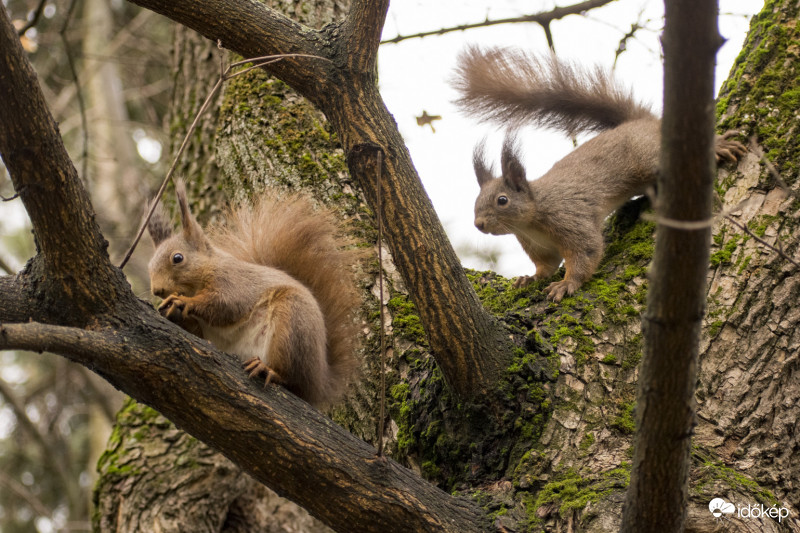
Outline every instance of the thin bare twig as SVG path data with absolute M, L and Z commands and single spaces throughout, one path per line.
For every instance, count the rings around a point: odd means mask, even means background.
M 25 501 L 38 516 L 48 517 L 53 515 L 53 509 L 48 508 L 41 500 L 23 485 L 4 473 L 0 472 L 0 485 L 4 486 L 10 491 L 14 493 Z
M 381 357 L 380 380 L 380 410 L 379 414 L 377 454 L 379 457 L 383 457 L 383 446 L 385 426 L 386 368 L 386 353 L 384 297 L 384 278 L 382 254 L 382 235 L 383 231 L 382 218 L 382 207 L 381 188 L 383 157 L 383 150 L 379 149 L 377 153 L 376 196 L 377 227 L 378 235 L 377 243 L 378 249 L 379 271 L 378 270 L 379 283 L 380 337 L 380 351 Z
M 58 458 L 62 456 L 58 452 L 60 442 L 54 442 L 55 437 L 51 434 L 46 435 L 41 432 L 27 414 L 24 406 L 18 399 L 6 382 L 0 379 L 0 395 L 13 412 L 22 431 L 28 435 L 38 446 L 42 452 L 44 461 L 47 467 L 54 471 L 67 495 L 70 502 L 77 502 L 78 498 L 72 482 L 72 477 L 67 468 L 64 461 Z
M 6 274 L 10 275 L 14 274 L 14 272 L 12 268 L 5 262 L 1 256 L 0 258 L 0 270 L 4 271 Z
M 189 142 L 191 136 L 198 124 L 201 116 L 209 107 L 213 97 L 217 94 L 224 82 L 254 69 L 291 57 L 305 57 L 331 61 L 327 58 L 306 54 L 281 54 L 251 58 L 235 62 L 228 66 L 222 73 L 197 113 L 184 138 L 163 181 L 162 182 L 145 218 L 142 223 L 132 244 L 118 267 L 122 270 L 131 257 L 143 234 L 167 186 L 173 175 L 179 161 Z M 253 65 L 244 69 L 231 73 L 232 69 L 248 63 L 254 63 Z
M 799 263 L 785 253 L 782 248 L 779 248 L 767 242 L 753 233 L 746 225 L 735 220 L 730 216 L 726 214 L 725 218 L 755 240 L 767 248 L 775 252 L 780 256 L 795 266 L 800 268 L 800 263 Z
M 85 104 L 82 91 L 79 82 L 78 75 L 73 56 L 72 49 L 66 34 L 70 22 L 77 4 L 77 0 L 71 0 L 63 25 L 59 33 L 63 43 L 69 68 L 74 82 L 81 120 L 81 125 L 83 132 L 83 144 L 81 168 L 81 176 L 85 181 L 87 178 L 89 141 L 88 136 L 88 127 Z
M 476 28 L 502 24 L 526 22 L 534 22 L 539 24 L 545 28 L 546 33 L 549 32 L 548 24 L 551 22 L 569 15 L 578 14 L 610 3 L 615 0 L 589 0 L 570 6 L 558 7 L 550 11 L 516 17 L 493 20 L 488 19 L 483 22 L 477 23 L 467 24 L 404 36 L 399 34 L 394 38 L 382 41 L 380 44 L 391 44 L 414 38 L 419 38 L 436 35 L 441 35 L 452 32 Z M 549 41 L 553 38 L 550 36 Z
M 32 18 L 23 26 L 18 30 L 18 35 L 23 36 L 26 32 L 37 24 L 40 18 L 47 0 L 40 0 L 35 10 Z
M 769 160 L 757 141 L 757 137 L 754 135 L 749 138 L 749 149 L 758 156 L 760 160 L 765 166 L 777 185 L 788 194 L 796 197 L 797 193 L 790 188 L 777 169 L 772 161 Z

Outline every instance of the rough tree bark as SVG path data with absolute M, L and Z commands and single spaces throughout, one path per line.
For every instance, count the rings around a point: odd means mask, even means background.
M 653 263 L 650 269 L 648 303 L 643 319 L 644 352 L 638 385 L 633 465 L 621 532 L 683 532 L 686 520 L 691 437 L 695 421 L 694 393 L 700 336 L 705 307 L 705 289 L 710 241 L 710 226 L 689 229 L 678 225 L 711 221 L 714 166 L 714 69 L 716 53 L 722 42 L 717 26 L 718 6 L 716 0 L 665 0 L 665 27 L 662 40 L 664 52 L 664 101 L 662 127 L 662 147 L 656 213 L 658 225 Z

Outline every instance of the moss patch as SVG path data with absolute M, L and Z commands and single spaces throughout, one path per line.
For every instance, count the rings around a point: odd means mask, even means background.
M 558 473 L 536 493 L 530 493 L 522 497 L 522 501 L 528 517 L 528 531 L 532 531 L 543 518 L 557 512 L 562 518 L 584 509 L 591 503 L 596 502 L 614 492 L 620 492 L 627 488 L 630 481 L 630 463 L 622 463 L 619 467 L 602 473 L 598 475 L 584 476 L 571 468 L 565 470 Z
M 768 0 L 760 13 L 753 17 L 746 41 L 732 68 L 731 74 L 721 90 L 716 110 L 720 119 L 720 131 L 735 129 L 743 132 L 745 138 L 754 133 L 765 150 L 767 156 L 777 167 L 790 184 L 796 179 L 800 141 L 796 132 L 796 112 L 800 98 L 800 69 L 798 65 L 800 37 L 796 22 L 800 13 L 797 4 L 776 9 L 774 0 Z M 765 171 L 762 178 L 765 182 L 770 179 Z M 732 108 L 729 102 L 736 102 L 737 107 Z

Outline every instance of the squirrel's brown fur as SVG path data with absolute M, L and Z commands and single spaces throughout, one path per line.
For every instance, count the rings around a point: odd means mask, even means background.
M 151 289 L 165 300 L 158 309 L 169 319 L 245 360 L 246 370 L 282 384 L 312 404 L 327 405 L 339 396 L 357 368 L 354 350 L 359 328 L 352 315 L 360 302 L 353 266 L 363 258 L 363 252 L 354 248 L 331 210 L 314 208 L 309 198 L 299 195 L 262 194 L 252 206 L 244 205 L 227 212 L 224 222 L 208 229 L 207 236 L 190 214 L 183 186 L 179 184 L 176 188 L 181 209 L 182 232 L 171 236 L 163 214 L 153 218 L 147 227 L 157 247 L 150 265 Z M 181 256 L 175 263 L 175 253 Z
M 454 85 L 462 95 L 456 102 L 469 114 L 482 120 L 498 123 L 511 128 L 529 124 L 561 130 L 571 136 L 583 131 L 599 131 L 613 128 L 625 122 L 655 117 L 648 107 L 636 101 L 630 92 L 624 91 L 605 70 L 600 68 L 590 69 L 560 61 L 554 55 L 540 56 L 509 48 L 494 48 L 483 50 L 477 47 L 468 47 L 459 57 Z
M 307 197 L 296 194 L 287 194 L 281 198 L 262 194 L 254 206 L 239 207 L 228 214 L 224 223 L 209 229 L 210 238 L 234 256 L 245 261 L 276 268 L 287 273 L 308 287 L 320 306 L 326 324 L 328 356 L 333 382 L 344 384 L 354 373 L 357 363 L 353 354 L 358 336 L 358 325 L 353 319 L 353 312 L 361 302 L 352 268 L 365 256 L 346 235 L 332 211 L 320 208 L 316 210 Z M 259 228 L 270 228 L 266 232 Z
M 512 49 L 488 49 L 469 48 L 460 57 L 454 86 L 462 93 L 458 102 L 468 114 L 515 129 L 524 124 L 554 127 L 571 135 L 585 131 L 602 131 L 597 136 L 584 143 L 557 163 L 539 179 L 527 181 L 514 134 L 507 134 L 501 154 L 501 176 L 496 178 L 485 160 L 483 144 L 477 146 L 472 160 L 481 190 L 475 204 L 475 225 L 480 231 L 496 235 L 514 234 L 536 267 L 536 275 L 519 277 L 514 285 L 519 286 L 554 275 L 563 258 L 566 269 L 565 280 L 550 283 L 547 295 L 556 301 L 573 292 L 592 276 L 600 262 L 603 248 L 602 225 L 606 216 L 633 196 L 642 194 L 655 185 L 659 169 L 660 139 L 660 120 L 614 83 L 610 76 L 598 69 L 590 71 L 560 61 L 554 56 L 540 58 Z M 716 158 L 736 160 L 746 152 L 745 147 L 727 135 L 717 138 Z

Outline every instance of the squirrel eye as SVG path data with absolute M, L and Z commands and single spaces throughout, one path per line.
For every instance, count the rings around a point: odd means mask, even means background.
M 174 253 L 172 257 L 172 262 L 173 264 L 177 264 L 181 263 L 184 259 L 184 256 L 180 253 Z
M 504 196 L 499 196 L 497 199 L 497 204 L 503 206 L 501 205 L 506 205 L 508 202 L 509 201 L 507 197 L 503 195 Z

